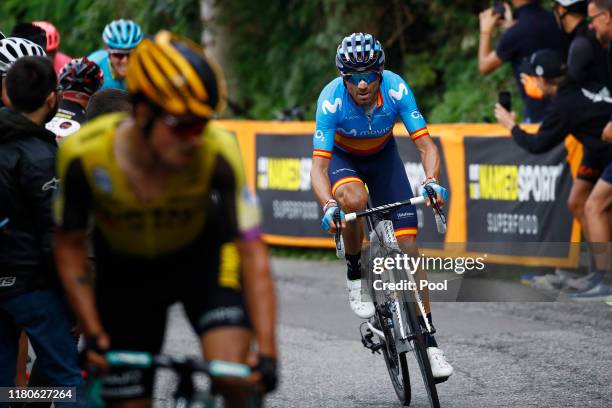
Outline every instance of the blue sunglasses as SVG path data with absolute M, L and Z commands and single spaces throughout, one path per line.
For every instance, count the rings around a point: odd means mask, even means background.
M 349 74 L 343 75 L 343 79 L 346 80 L 355 85 L 358 85 L 361 81 L 365 81 L 368 85 L 380 78 L 380 73 L 372 71 L 370 72 L 355 74 Z

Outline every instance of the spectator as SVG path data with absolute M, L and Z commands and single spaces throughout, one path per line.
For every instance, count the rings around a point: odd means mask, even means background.
M 60 35 L 57 29 L 52 23 L 45 21 L 34 21 L 32 24 L 44 30 L 46 35 L 46 52 L 49 58 L 52 60 L 54 68 L 58 76 L 59 76 L 61 70 L 71 59 L 71 57 L 59 51 L 60 39 Z
M 568 74 L 571 79 L 580 83 L 593 82 L 603 85 L 608 83 L 607 63 L 604 49 L 598 41 L 595 35 L 588 27 L 588 22 L 586 18 L 588 1 L 586 0 L 554 0 L 553 11 L 559 25 L 568 36 L 570 43 L 567 62 Z
M 507 111 L 498 103 L 495 108 L 495 114 L 500 124 L 511 131 L 513 137 L 519 146 L 534 154 L 545 152 L 562 143 L 567 135 L 571 133 L 583 144 L 585 155 L 596 161 L 596 167 L 600 173 L 612 160 L 612 145 L 601 140 L 601 134 L 612 113 L 612 98 L 598 98 L 599 85 L 580 85 L 569 79 L 561 56 L 553 50 L 542 50 L 534 53 L 524 68 L 529 75 L 534 75 L 543 94 L 552 98 L 548 111 L 535 137 L 524 131 L 515 123 L 514 114 Z M 574 289 L 587 290 L 598 283 L 601 276 L 596 270 L 584 278 L 560 283 L 566 283 Z M 574 213 L 583 227 L 591 225 L 585 220 L 585 211 L 581 208 L 579 213 Z M 585 177 L 579 173 L 572 189 Z M 592 234 L 585 234 L 588 241 L 592 242 Z
M 20 38 L 27 39 L 33 42 L 38 45 L 46 51 L 47 42 L 46 35 L 45 31 L 41 28 L 36 26 L 31 23 L 19 23 L 14 26 L 11 33 L 11 37 L 15 37 Z
M 103 89 L 110 88 L 114 88 L 126 90 L 127 86 L 125 80 L 129 58 L 132 51 L 142 40 L 143 36 L 142 30 L 138 24 L 131 20 L 118 19 L 113 21 L 106 25 L 102 35 L 105 46 L 105 50 L 98 50 L 87 57 L 98 64 L 104 73 L 104 80 Z
M 54 135 L 43 127 L 44 123 L 54 116 L 58 106 L 57 78 L 50 61 L 42 57 L 24 57 L 17 60 L 8 71 L 5 83 L 8 100 L 13 109 L 0 109 L 0 219 L 7 221 L 0 234 L 0 305 L 0 387 L 14 387 L 18 343 L 21 332 L 25 330 L 33 345 L 41 371 L 52 387 L 79 387 L 82 381 L 77 360 L 77 350 L 71 334 L 72 319 L 66 304 L 58 289 L 52 253 L 51 243 L 54 226 L 51 212 L 51 198 L 58 185 L 54 170 L 57 147 Z M 76 407 L 77 403 L 64 403 L 55 406 Z M 0 408 L 8 405 L 0 402 Z
M 62 89 L 62 97 L 57 114 L 51 121 L 46 124 L 46 128 L 55 133 L 58 143 L 63 138 L 79 130 L 81 126 L 86 120 L 86 113 L 85 109 L 91 96 L 101 87 L 103 80 L 103 76 L 100 69 L 96 64 L 85 57 L 72 60 L 64 66 L 59 76 L 59 84 Z
M 478 61 L 480 74 L 486 75 L 497 69 L 505 62 L 511 62 L 519 92 L 524 102 L 523 121 L 527 123 L 536 123 L 542 121 L 547 106 L 549 102 L 546 98 L 538 100 L 527 97 L 520 80 L 520 64 L 534 52 L 540 49 L 555 49 L 565 57 L 567 49 L 567 41 L 561 33 L 551 12 L 543 9 L 540 4 L 539 0 L 511 0 L 516 10 L 516 22 L 513 21 L 509 5 L 504 3 L 505 11 L 503 17 L 490 8 L 480 13 L 480 39 Z M 498 41 L 495 50 L 492 44 L 492 37 L 495 29 L 501 25 L 505 29 Z
M 128 92 L 120 89 L 108 88 L 109 89 L 104 89 L 94 93 L 89 102 L 86 109 L 87 113 L 87 120 L 89 121 L 103 114 L 119 112 L 131 112 L 132 108 L 132 103 Z
M 573 297 L 578 300 L 589 300 L 602 299 L 612 305 L 612 253 L 611 249 L 612 235 L 612 227 L 610 223 L 610 213 L 612 205 L 612 163 L 609 163 L 595 186 L 586 203 L 586 219 L 590 226 L 591 239 L 594 244 L 593 249 L 599 276 L 603 277 L 601 281 L 587 290 Z M 608 44 L 608 61 L 612 64 L 612 0 L 593 0 L 589 3 L 587 20 L 601 42 Z M 607 123 L 602 136 L 604 141 L 612 144 L 612 120 Z M 611 71 L 608 77 L 612 77 Z

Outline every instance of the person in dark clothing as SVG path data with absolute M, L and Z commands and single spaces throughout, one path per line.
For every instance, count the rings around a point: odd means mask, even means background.
M 132 112 L 132 101 L 128 92 L 117 88 L 107 88 L 98 91 L 92 95 L 86 108 L 87 116 L 87 120 L 90 121 L 99 116 L 107 113 L 124 112 Z
M 506 13 L 502 17 L 491 8 L 480 13 L 480 41 L 478 59 L 479 70 L 482 75 L 486 75 L 497 69 L 505 62 L 511 63 L 519 92 L 524 102 L 523 121 L 527 123 L 539 123 L 543 118 L 549 101 L 547 98 L 541 99 L 533 99 L 526 96 L 520 77 L 520 64 L 534 52 L 540 49 L 553 49 L 566 56 L 568 44 L 567 40 L 560 31 L 551 12 L 543 9 L 538 0 L 512 0 L 512 4 L 516 10 L 516 22 L 513 21 L 509 6 L 505 3 Z M 492 38 L 494 30 L 500 26 L 505 28 L 494 49 L 492 43 Z
M 13 63 L 7 74 L 5 84 L 11 108 L 0 108 L 0 248 L 0 387 L 14 387 L 18 340 L 22 331 L 26 332 L 35 350 L 40 367 L 52 387 L 80 387 L 82 380 L 78 363 L 77 350 L 71 334 L 72 317 L 58 287 L 52 252 L 52 236 L 54 228 L 51 206 L 52 193 L 60 186 L 54 170 L 57 147 L 54 134 L 44 129 L 44 124 L 54 116 L 58 106 L 57 77 L 50 61 L 43 57 L 23 57 Z M 58 407 L 76 406 L 76 403 L 57 403 Z M 7 407 L 6 403 L 0 402 L 0 407 Z
M 542 92 L 552 98 L 550 107 L 536 135 L 523 131 L 515 122 L 513 113 L 507 111 L 498 103 L 495 108 L 495 114 L 499 123 L 510 131 L 515 142 L 524 149 L 535 154 L 545 152 L 562 143 L 568 134 L 574 135 L 583 145 L 585 158 L 589 158 L 589 166 L 597 172 L 596 176 L 579 172 L 572 188 L 571 196 L 581 183 L 589 183 L 588 194 L 578 212 L 568 203 L 575 217 L 580 221 L 587 241 L 593 242 L 590 232 L 591 225 L 586 218 L 585 206 L 590 196 L 593 186 L 606 167 L 612 162 L 612 145 L 602 140 L 601 134 L 609 119 L 612 112 L 612 97 L 602 94 L 600 84 L 579 84 L 569 79 L 566 66 L 559 54 L 552 50 L 542 50 L 533 54 L 531 58 L 524 68 L 529 75 L 535 75 Z M 585 286 L 575 288 L 586 290 L 600 280 L 601 274 L 596 270 L 591 274 L 584 278 Z M 581 167 L 585 166 L 584 159 Z
M 33 42 L 38 45 L 44 50 L 46 51 L 47 40 L 46 37 L 46 32 L 41 28 L 30 23 L 24 22 L 15 25 L 12 30 L 10 36 L 20 38 L 27 39 Z
M 561 29 L 567 34 L 570 43 L 567 62 L 568 75 L 571 80 L 581 83 L 594 82 L 604 86 L 609 82 L 606 56 L 606 52 L 597 39 L 595 33 L 588 28 L 589 24 L 586 18 L 588 2 L 587 0 L 554 0 L 553 12 Z

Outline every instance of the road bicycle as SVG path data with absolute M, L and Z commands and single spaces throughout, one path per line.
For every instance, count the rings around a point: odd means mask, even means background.
M 398 245 L 391 219 L 391 211 L 407 205 L 423 204 L 426 198 L 420 196 L 405 201 L 388 204 L 358 212 L 346 214 L 346 221 L 350 222 L 365 216 L 369 242 L 367 250 L 362 251 L 362 263 L 366 277 L 365 281 L 367 286 L 364 294 L 373 301 L 375 308 L 375 315 L 360 325 L 360 333 L 363 345 L 374 353 L 382 353 L 396 394 L 403 406 L 409 406 L 412 396 L 407 355 L 412 353 L 417 361 L 431 407 L 440 407 L 436 384 L 447 379 L 434 380 L 426 348 L 425 334 L 435 334 L 435 329 L 427 317 L 421 297 L 418 290 L 392 289 L 391 284 L 410 282 L 412 288 L 418 287 L 413 274 L 403 269 L 395 267 L 387 268 L 381 273 L 375 273 L 374 265 L 375 259 L 395 258 L 404 256 Z M 438 232 L 444 233 L 446 228 L 446 219 L 436 200 L 436 192 L 429 186 L 425 186 L 428 197 L 431 201 Z M 338 255 L 344 257 L 340 228 L 336 228 L 336 247 Z M 375 280 L 381 280 L 379 290 L 374 289 Z M 340 225 L 339 211 L 335 218 L 336 226 Z
M 194 374 L 201 373 L 213 378 L 236 379 L 242 379 L 248 377 L 251 373 L 251 368 L 243 364 L 215 360 L 208 362 L 193 358 L 185 357 L 175 357 L 162 354 L 154 355 L 148 352 L 130 351 L 108 351 L 104 355 L 109 367 L 136 368 L 155 369 L 159 368 L 171 370 L 177 375 L 178 379 L 177 385 L 168 406 L 176 408 L 211 408 L 220 407 L 222 398 L 213 391 L 212 385 L 207 389 L 199 390 L 195 387 L 193 378 Z M 101 396 L 102 382 L 98 373 L 94 370 L 90 370 L 86 388 L 86 399 L 88 408 L 95 408 L 104 406 Z M 254 394 L 248 401 L 247 408 L 258 408 L 263 406 L 262 397 Z

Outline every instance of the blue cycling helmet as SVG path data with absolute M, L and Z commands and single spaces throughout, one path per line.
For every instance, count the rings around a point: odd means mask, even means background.
M 137 46 L 143 38 L 142 30 L 138 24 L 131 20 L 118 19 L 113 21 L 106 26 L 103 32 L 103 40 L 109 49 L 115 49 L 128 50 Z
M 368 71 L 382 71 L 385 60 L 385 55 L 381 44 L 372 34 L 354 33 L 344 38 L 338 47 L 336 55 L 336 65 L 341 74 L 346 74 L 363 72 Z

